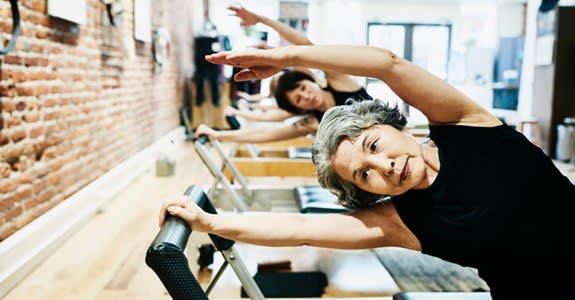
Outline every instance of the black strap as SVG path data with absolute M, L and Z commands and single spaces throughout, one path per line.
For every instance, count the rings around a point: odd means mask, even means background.
M 20 32 L 20 17 L 18 5 L 18 1 L 16 0 L 10 0 L 12 15 L 12 24 L 13 22 L 12 31 L 12 36 L 10 41 L 7 47 L 3 49 L 0 49 L 0 55 L 2 55 L 6 54 L 12 50 L 13 50 Z

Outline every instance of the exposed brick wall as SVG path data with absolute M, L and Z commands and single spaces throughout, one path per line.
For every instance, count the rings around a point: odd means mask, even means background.
M 155 69 L 151 53 L 151 43 L 142 43 L 133 39 L 133 6 L 130 1 L 124 1 L 124 12 L 117 27 L 110 26 L 103 4 L 98 0 L 87 0 L 87 24 L 79 25 L 47 15 L 47 0 L 21 0 L 20 4 L 21 22 L 21 33 L 15 50 L 0 58 L 0 241 L 12 234 L 110 169 L 179 125 L 178 111 L 180 104 L 177 63 L 171 63 L 160 72 Z M 0 0 L 0 36 L 3 42 L 11 31 L 12 25 L 9 1 Z M 161 25 L 166 17 L 158 14 L 169 0 L 153 0 L 153 27 Z

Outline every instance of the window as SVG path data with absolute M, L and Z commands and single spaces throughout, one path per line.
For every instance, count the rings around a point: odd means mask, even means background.
M 451 37 L 451 24 L 429 23 L 399 23 L 369 22 L 367 29 L 367 44 L 370 46 L 382 47 L 387 49 L 429 71 L 444 80 L 448 79 Z M 372 79 L 366 79 L 366 89 L 372 95 L 376 95 L 379 97 L 385 97 L 385 100 L 402 104 L 401 99 L 390 90 L 383 82 Z M 405 112 L 409 114 L 409 107 L 404 105 Z

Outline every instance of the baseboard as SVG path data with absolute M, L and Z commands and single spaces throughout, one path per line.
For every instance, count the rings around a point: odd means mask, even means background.
M 67 239 L 94 215 L 110 200 L 132 181 L 148 169 L 152 168 L 159 152 L 164 149 L 172 143 L 182 143 L 185 137 L 183 127 L 178 127 L 145 149 L 132 156 L 74 194 L 64 201 L 4 240 L 0 244 L 0 298 L 4 297 L 11 290 L 39 264 L 55 250 L 61 243 Z

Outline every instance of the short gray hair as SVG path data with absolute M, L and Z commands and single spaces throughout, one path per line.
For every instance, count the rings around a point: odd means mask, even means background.
M 345 139 L 355 141 L 364 130 L 378 124 L 390 125 L 399 130 L 404 128 L 407 122 L 406 118 L 400 111 L 397 105 L 392 106 L 379 99 L 359 101 L 348 99 L 346 104 L 328 109 L 321 120 L 312 148 L 312 159 L 315 165 L 318 179 L 321 186 L 336 195 L 340 204 L 349 208 L 360 208 L 369 206 L 384 196 L 365 191 L 359 188 L 352 183 L 344 180 L 335 173 L 333 166 L 333 156 L 339 145 Z

